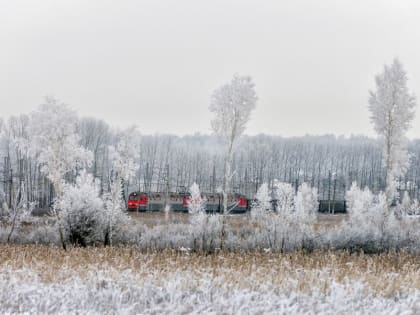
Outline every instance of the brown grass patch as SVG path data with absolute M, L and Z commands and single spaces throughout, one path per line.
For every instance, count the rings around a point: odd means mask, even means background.
M 239 288 L 251 288 L 261 283 L 268 283 L 278 286 L 290 285 L 290 279 L 294 280 L 295 289 L 305 292 L 317 287 L 327 292 L 331 281 L 342 283 L 355 280 L 363 281 L 368 287 L 381 296 L 390 296 L 420 288 L 420 261 L 418 256 L 405 253 L 391 253 L 376 255 L 350 254 L 346 252 L 316 252 L 309 254 L 297 252 L 287 254 L 239 253 L 220 253 L 216 255 L 185 254 L 177 251 L 155 252 L 143 252 L 133 247 L 91 248 L 70 248 L 66 253 L 60 247 L 27 245 L 0 245 L 0 269 L 8 268 L 14 270 L 29 269 L 37 273 L 44 282 L 59 282 L 76 275 L 82 278 L 88 273 L 97 270 L 111 270 L 117 278 L 119 271 L 129 270 L 141 276 L 155 274 L 158 281 L 163 281 L 169 274 L 187 272 L 191 273 L 193 279 L 199 280 L 202 273 L 216 277 L 223 277 L 225 282 Z

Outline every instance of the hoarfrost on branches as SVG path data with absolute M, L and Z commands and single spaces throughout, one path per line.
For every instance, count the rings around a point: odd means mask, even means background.
M 371 113 L 371 120 L 377 133 L 383 141 L 385 166 L 386 170 L 386 195 L 388 207 L 388 216 L 390 212 L 390 205 L 396 197 L 396 193 L 397 179 L 405 173 L 409 165 L 409 156 L 406 148 L 407 140 L 405 134 L 410 127 L 414 118 L 416 101 L 414 95 L 411 94 L 407 86 L 407 75 L 402 64 L 398 59 L 394 59 L 392 66 L 384 65 L 384 71 L 375 77 L 376 91 L 370 91 L 369 104 L 369 109 Z
M 189 190 L 190 194 L 190 196 L 188 199 L 188 212 L 191 214 L 198 214 L 204 212 L 205 212 L 205 207 L 206 199 L 202 197 L 199 186 L 194 182 L 191 186 Z
M 139 166 L 135 161 L 138 156 L 138 140 L 135 126 L 116 133 L 116 144 L 109 147 L 109 152 L 111 164 L 111 170 L 109 176 L 109 181 L 111 184 L 110 193 L 104 195 L 105 205 L 105 216 L 107 217 L 108 225 L 105 240 L 105 244 L 112 245 L 114 226 L 123 224 L 128 218 L 123 211 L 125 207 L 123 196 L 124 188 L 124 183 L 128 182 L 134 177 Z
M 213 131 L 221 137 L 225 143 L 226 147 L 226 151 L 224 163 L 223 196 L 223 201 L 222 214 L 229 212 L 227 205 L 228 201 L 228 193 L 231 191 L 230 184 L 232 177 L 232 171 L 233 155 L 236 143 L 238 139 L 244 131 L 247 123 L 249 121 L 252 110 L 256 107 L 257 97 L 251 77 L 235 75 L 231 81 L 214 91 L 211 98 L 209 109 L 214 115 L 211 123 Z M 223 249 L 226 232 L 225 231 L 225 218 L 223 218 L 221 236 L 221 241 L 220 248 Z
M 139 166 L 135 161 L 138 156 L 139 152 L 139 141 L 137 132 L 136 127 L 131 127 L 124 130 L 118 131 L 116 133 L 116 144 L 109 147 L 109 154 L 111 162 L 113 172 L 115 173 L 115 177 L 127 181 L 134 177 L 137 170 Z
M 188 202 L 188 210 L 190 214 L 190 226 L 193 240 L 192 247 L 195 250 L 199 250 L 203 252 L 210 252 L 214 250 L 215 246 L 215 241 L 219 233 L 221 220 L 219 215 L 208 215 L 205 210 L 206 199 L 201 194 L 199 186 L 194 182 L 189 189 L 190 195 Z
M 289 217 L 294 210 L 294 201 L 295 191 L 291 184 L 282 182 L 275 180 L 273 191 L 276 202 L 276 209 L 280 216 Z
M 271 211 L 272 206 L 271 201 L 270 191 L 267 183 L 263 183 L 259 188 L 256 195 L 255 196 L 255 200 L 252 206 L 251 213 L 251 217 L 256 218 L 263 216 L 269 211 Z
M 312 224 L 316 221 L 318 209 L 318 194 L 316 188 L 312 188 L 304 182 L 298 189 L 298 191 L 294 199 L 294 203 L 297 220 L 302 224 Z
M 225 164 L 223 187 L 224 200 L 223 201 L 223 212 L 227 212 L 227 195 L 230 191 L 230 183 L 232 175 L 231 170 L 235 145 L 240 136 L 242 135 L 250 118 L 252 110 L 256 107 L 257 97 L 252 79 L 248 76 L 243 76 L 235 75 L 231 81 L 214 91 L 211 98 L 209 109 L 214 115 L 211 124 L 213 131 L 221 137 L 225 143 L 226 147 Z
M 54 186 L 57 196 L 61 194 L 61 182 L 66 174 L 79 168 L 83 168 L 89 164 L 92 158 L 92 154 L 79 145 L 79 136 L 77 132 L 78 119 L 75 111 L 72 110 L 65 104 L 52 97 L 46 97 L 44 104 L 40 105 L 38 109 L 34 111 L 30 114 L 29 129 L 29 133 L 31 137 L 30 146 L 30 152 L 36 157 L 38 162 L 42 165 L 41 171 L 50 179 Z
M 61 220 L 59 215 L 63 181 L 66 174 L 89 165 L 92 159 L 92 153 L 79 145 L 79 136 L 77 132 L 78 119 L 75 111 L 72 110 L 65 104 L 52 97 L 46 97 L 44 104 L 30 114 L 29 126 L 30 142 L 30 151 L 41 166 L 41 170 L 52 183 L 55 191 L 54 212 L 58 221 L 60 236 L 64 249 L 65 247 Z
M 103 239 L 103 233 L 105 230 L 106 222 L 103 217 L 104 202 L 99 195 L 99 182 L 95 181 L 92 175 L 82 170 L 77 178 L 75 184 L 65 184 L 63 188 L 63 193 L 61 201 L 62 218 L 67 237 L 72 244 L 80 245 L 84 246 L 93 244 L 98 241 Z

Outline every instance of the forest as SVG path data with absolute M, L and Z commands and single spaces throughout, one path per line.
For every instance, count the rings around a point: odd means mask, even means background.
M 332 135 L 296 137 L 287 138 L 279 136 L 259 135 L 256 136 L 243 136 L 237 145 L 237 150 L 234 156 L 232 186 L 235 191 L 253 198 L 259 186 L 266 181 L 271 187 L 275 179 L 297 186 L 305 182 L 318 189 L 321 200 L 331 199 L 335 190 L 337 200 L 343 200 L 345 192 L 355 180 L 362 188 L 366 186 L 376 193 L 385 188 L 385 170 L 383 166 L 383 153 L 379 140 L 362 136 L 341 137 Z M 133 191 L 155 192 L 172 191 L 187 190 L 194 181 L 206 192 L 215 192 L 223 183 L 223 146 L 218 136 L 196 134 L 187 136 L 163 135 L 143 135 L 137 128 L 129 128 L 126 134 L 135 154 L 135 160 L 139 167 L 130 181 L 124 182 L 124 196 Z M 27 201 L 36 203 L 37 207 L 45 208 L 52 204 L 54 193 L 51 183 L 41 171 L 41 165 L 31 155 L 26 144 L 30 142 L 28 127 L 29 114 L 21 114 L 1 122 L 1 144 L 0 177 L 3 201 L 9 204 L 21 193 L 19 189 L 22 185 L 26 187 Z M 80 117 L 77 121 L 80 145 L 93 153 L 93 159 L 88 169 L 101 184 L 101 192 L 110 192 L 110 175 L 113 170 L 109 155 L 109 147 L 116 143 L 119 130 L 111 127 L 107 122 L 93 118 Z M 420 168 L 420 140 L 412 140 L 407 144 L 411 162 L 408 170 L 404 176 L 400 178 L 400 190 L 409 192 L 411 198 L 419 198 Z M 65 175 L 74 182 L 76 172 Z

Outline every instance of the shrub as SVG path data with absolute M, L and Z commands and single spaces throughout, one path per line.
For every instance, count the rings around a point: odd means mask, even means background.
M 72 244 L 84 246 L 91 245 L 101 240 L 103 236 L 102 232 L 104 227 L 105 222 L 103 217 L 104 211 L 104 204 L 99 195 L 98 184 L 93 179 L 92 175 L 86 173 L 86 171 L 82 171 L 76 180 L 76 184 L 68 184 L 64 185 L 63 193 L 61 202 L 62 220 L 67 238 Z

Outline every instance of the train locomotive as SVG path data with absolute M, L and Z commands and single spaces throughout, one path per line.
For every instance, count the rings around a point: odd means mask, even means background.
M 151 193 L 139 192 L 133 192 L 129 194 L 127 205 L 127 211 L 163 211 L 167 205 L 173 212 L 188 212 L 188 202 L 190 197 L 190 193 L 177 193 L 173 192 L 165 193 L 155 192 Z M 244 213 L 250 209 L 250 202 L 245 195 L 235 193 L 227 195 L 228 213 Z M 219 193 L 203 193 L 202 197 L 206 200 L 205 207 L 207 213 L 221 213 L 223 206 L 223 194 Z

